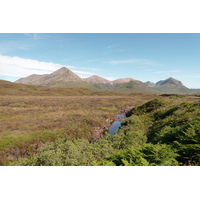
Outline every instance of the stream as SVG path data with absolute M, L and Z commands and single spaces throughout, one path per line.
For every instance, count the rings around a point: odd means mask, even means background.
M 108 131 L 109 134 L 114 135 L 114 133 L 121 127 L 121 123 L 123 119 L 124 120 L 126 116 L 126 114 L 120 114 L 122 115 L 118 115 L 117 114 L 116 119 L 109 128 Z

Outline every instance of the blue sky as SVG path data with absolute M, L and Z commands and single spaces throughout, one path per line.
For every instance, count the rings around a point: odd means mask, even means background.
M 11 34 L 0 33 L 0 79 L 11 81 L 33 74 L 45 74 L 53 72 L 63 66 L 65 66 L 77 74 L 82 77 L 88 77 L 92 75 L 97 75 L 112 80 L 129 77 L 139 80 L 156 82 L 171 77 L 178 79 L 186 86 L 190 88 L 200 88 L 200 34 L 196 33 L 191 34 L 183 33 L 141 33 L 76 33 L 77 34 L 69 33 L 50 33 L 46 34 L 42 33 L 24 33 Z

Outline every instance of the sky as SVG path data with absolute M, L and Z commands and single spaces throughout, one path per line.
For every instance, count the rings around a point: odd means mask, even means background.
M 172 77 L 181 81 L 187 88 L 200 88 L 200 33 L 0 33 L 0 79 L 11 81 L 34 74 L 46 74 L 51 73 L 64 66 L 66 67 L 81 77 L 88 77 L 93 75 L 97 75 L 110 80 L 129 77 L 143 82 L 147 81 L 156 82 Z

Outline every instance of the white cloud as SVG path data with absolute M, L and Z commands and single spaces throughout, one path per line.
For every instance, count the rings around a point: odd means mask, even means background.
M 43 62 L 35 60 L 30 59 L 26 59 L 18 57 L 13 57 L 0 55 L 0 70 L 1 68 L 0 74 L 6 76 L 11 76 L 22 77 L 27 76 L 33 74 L 45 74 L 49 72 L 54 71 L 63 66 L 61 65 L 49 62 Z
M 28 59 L 17 57 L 13 57 L 0 55 L 0 75 L 6 76 L 23 77 L 30 76 L 28 75 L 35 74 L 47 74 L 55 71 L 62 67 L 63 67 L 63 65 L 58 64 L 50 62 L 44 62 L 36 60 Z M 69 66 L 65 66 L 66 67 L 70 69 L 75 73 L 82 74 L 89 74 L 87 75 L 94 74 L 89 72 L 83 71 L 74 70 L 72 69 L 76 68 L 78 67 Z

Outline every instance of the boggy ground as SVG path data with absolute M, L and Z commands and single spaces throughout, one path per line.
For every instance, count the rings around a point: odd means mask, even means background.
M 45 144 L 48 144 L 58 138 L 65 138 L 74 141 L 81 138 L 86 139 L 89 141 L 93 141 L 99 137 L 108 127 L 118 113 L 131 107 L 141 105 L 146 102 L 155 98 L 167 99 L 176 102 L 185 100 L 190 101 L 195 101 L 199 96 L 175 96 L 172 95 L 168 96 L 147 95 L 137 94 L 131 94 L 124 96 L 46 96 L 0 96 L 0 165 L 9 165 L 9 163 L 16 160 L 21 157 L 27 157 L 35 153 L 37 149 Z
M 31 155 L 41 146 L 55 140 L 56 138 L 61 137 L 70 138 L 70 140 L 75 140 L 79 138 L 84 138 L 90 141 L 94 140 L 99 137 L 100 134 L 106 130 L 117 113 L 126 108 L 135 105 L 139 105 L 148 100 L 155 98 L 155 95 L 141 95 L 116 96 L 0 96 L 0 165 L 9 165 L 10 161 L 16 160 L 20 157 L 25 157 Z

